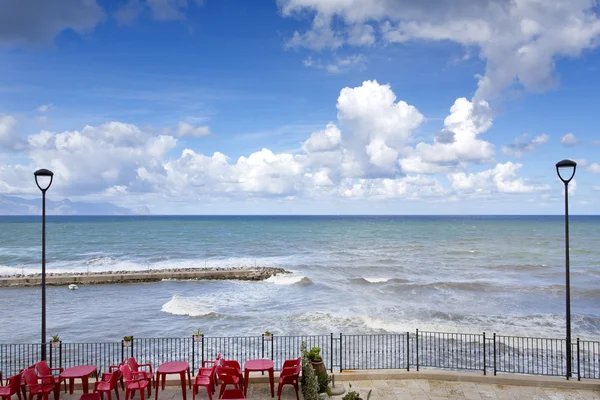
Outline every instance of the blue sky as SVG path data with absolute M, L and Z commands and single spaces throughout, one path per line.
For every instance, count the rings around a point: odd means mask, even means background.
M 600 203 L 600 119 L 596 108 L 600 97 L 600 27 L 598 3 L 590 0 L 518 1 L 497 0 L 457 1 L 450 7 L 444 1 L 364 0 L 132 0 L 116 1 L 62 0 L 51 8 L 42 0 L 3 0 L 0 21 L 0 193 L 24 197 L 39 196 L 31 173 L 38 168 L 49 168 L 57 174 L 48 196 L 94 202 L 108 202 L 127 207 L 147 206 L 155 214 L 237 214 L 559 214 L 563 212 L 562 183 L 557 179 L 554 164 L 565 157 L 579 162 L 572 188 L 571 212 L 579 214 L 597 214 Z

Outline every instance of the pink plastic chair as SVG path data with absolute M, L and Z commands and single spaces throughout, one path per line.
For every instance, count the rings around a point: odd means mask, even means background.
M 228 389 L 230 390 L 226 390 L 220 398 L 221 399 L 236 399 L 234 400 L 247 399 L 244 395 L 242 390 L 236 389 Z
M 221 398 L 228 384 L 229 385 L 233 385 L 235 389 L 243 390 L 243 379 L 240 375 L 239 371 L 232 367 L 218 365 L 216 368 L 216 372 L 221 385 L 220 389 L 219 398 Z
M 144 400 L 144 389 L 147 389 L 149 397 L 151 394 L 151 388 L 148 380 L 144 377 L 142 373 L 136 372 L 131 371 L 129 365 L 123 365 L 119 368 L 124 378 L 126 390 L 125 396 L 125 400 L 133 399 L 136 390 L 140 390 L 140 396 L 141 400 Z
M 46 361 L 40 361 L 35 364 L 35 368 L 39 377 L 44 379 L 44 383 L 53 383 L 57 385 L 60 391 L 60 381 L 59 377 L 52 374 L 52 371 L 57 371 L 60 375 L 65 369 L 60 367 L 56 368 L 50 368 Z M 64 386 L 65 394 L 67 391 L 67 382 L 68 381 L 64 380 Z
M 17 375 L 10 377 L 6 379 L 6 386 L 0 386 L 0 397 L 4 400 L 10 400 L 13 395 L 17 394 L 19 400 L 22 400 L 20 389 L 21 381 L 21 374 L 17 374 Z
M 102 380 L 95 382 L 94 391 L 95 392 L 100 394 L 101 400 L 103 397 L 103 393 L 107 393 L 108 400 L 112 400 L 111 393 L 114 389 L 117 399 L 117 400 L 121 400 L 119 398 L 118 385 L 121 374 L 120 370 L 117 370 L 110 373 L 102 373 Z
M 30 368 L 24 370 L 21 377 L 25 380 L 26 384 L 29 389 L 29 395 L 28 400 L 33 400 L 33 396 L 35 395 L 39 398 L 43 396 L 43 400 L 48 400 L 49 396 L 49 393 L 54 392 L 54 400 L 59 400 L 60 391 L 60 387 L 54 383 L 45 383 L 43 378 L 37 376 L 34 369 Z
M 131 371 L 137 374 L 141 374 L 149 383 L 151 387 L 154 383 L 154 377 L 151 364 L 138 364 L 134 357 L 127 358 L 127 363 L 130 367 Z M 141 368 L 148 368 L 146 369 L 139 369 Z
M 299 400 L 298 387 L 299 376 L 302 368 L 301 363 L 301 357 L 294 360 L 285 360 L 279 377 L 278 390 L 278 400 L 280 400 L 283 385 L 289 384 L 293 385 L 296 393 L 297 400 Z

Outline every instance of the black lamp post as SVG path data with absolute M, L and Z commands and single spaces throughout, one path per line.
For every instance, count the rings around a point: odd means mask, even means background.
M 42 221 L 42 310 L 41 333 L 41 342 L 42 346 L 41 351 L 41 359 L 46 361 L 46 287 L 45 264 L 45 229 L 46 203 L 45 198 L 46 192 L 52 183 L 54 173 L 46 169 L 40 169 L 34 172 L 36 184 L 41 191 L 43 196 Z
M 557 174 L 564 184 L 565 190 L 565 241 L 566 263 L 565 265 L 566 279 L 566 351 L 567 360 L 566 367 L 566 378 L 571 377 L 572 370 L 571 341 L 571 326 L 570 303 L 570 270 L 569 247 L 569 227 L 568 204 L 568 184 L 573 178 L 575 174 L 577 163 L 571 160 L 566 159 L 557 163 L 556 166 Z M 563 177 L 560 171 L 563 171 L 568 178 Z

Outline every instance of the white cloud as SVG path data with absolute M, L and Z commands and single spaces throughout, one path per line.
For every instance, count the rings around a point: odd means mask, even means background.
M 485 72 L 479 79 L 475 100 L 492 98 L 517 82 L 529 91 L 541 91 L 554 84 L 553 70 L 556 58 L 577 56 L 584 50 L 599 46 L 600 22 L 594 8 L 597 3 L 593 0 L 566 0 L 544 1 L 518 0 L 483 0 L 475 2 L 467 0 L 448 1 L 442 0 L 413 1 L 405 0 L 277 0 L 283 16 L 305 16 L 307 10 L 315 13 L 312 28 L 303 33 L 295 32 L 290 42 L 297 46 L 321 50 L 328 48 L 337 49 L 346 43 L 357 45 L 372 45 L 372 40 L 354 40 L 353 32 L 367 23 L 380 32 L 379 40 L 384 43 L 400 43 L 414 40 L 451 41 L 479 50 L 479 56 L 487 62 Z M 326 37 L 336 40 L 324 40 L 320 37 L 323 32 L 327 33 Z
M 339 149 L 341 142 L 341 132 L 333 122 L 330 122 L 324 130 L 313 132 L 308 140 L 302 144 L 302 148 L 306 153 L 325 152 L 331 151 Z
M 400 166 L 405 172 L 420 173 L 436 173 L 446 169 L 442 166 L 457 166 L 462 162 L 489 163 L 493 161 L 494 147 L 490 142 L 479 139 L 478 135 L 487 131 L 492 125 L 492 118 L 488 103 L 484 101 L 475 104 L 464 98 L 458 98 L 450 109 L 450 115 L 444 119 L 444 130 L 434 140 L 433 145 L 424 142 L 418 143 L 414 149 L 408 152 L 408 156 L 400 161 Z
M 19 134 L 16 129 L 17 124 L 17 120 L 13 117 L 9 115 L 4 115 L 0 114 L 0 151 L 2 148 L 10 150 L 19 150 L 24 148 L 26 144 L 22 137 Z
M 549 185 L 528 185 L 523 178 L 517 178 L 517 172 L 523 166 L 520 164 L 513 164 L 511 161 L 504 164 L 498 164 L 492 169 L 487 170 L 475 173 L 468 173 L 460 172 L 448 174 L 448 178 L 453 188 L 464 193 L 472 193 L 482 195 L 488 195 L 496 193 L 529 193 L 537 191 L 544 191 L 550 189 Z
M 169 21 L 182 20 L 186 19 L 186 12 L 192 3 L 198 6 L 203 5 L 203 0 L 145 0 L 143 3 L 139 0 L 128 0 L 115 11 L 114 15 L 120 25 L 128 25 L 132 23 L 144 12 L 145 8 L 149 9 L 151 15 L 154 20 L 165 21 Z
M 361 70 L 365 68 L 367 61 L 365 55 L 355 54 L 343 58 L 337 57 L 328 62 L 324 62 L 320 59 L 315 59 L 311 56 L 307 57 L 303 62 L 304 66 L 327 71 L 330 73 L 340 73 L 349 71 L 354 69 Z
M 209 126 L 198 126 L 196 127 L 188 123 L 180 121 L 178 125 L 178 128 L 176 133 L 177 137 L 204 137 L 210 135 L 210 130 Z
M 521 158 L 525 152 L 531 152 L 541 145 L 547 143 L 550 137 L 544 133 L 538 136 L 537 136 L 530 140 L 528 140 L 528 135 L 524 134 L 520 136 L 515 139 L 514 143 L 507 145 L 502 147 L 502 150 L 505 154 L 514 156 L 518 158 Z
M 103 21 L 105 14 L 104 10 L 97 4 L 96 0 L 62 0 L 58 1 L 36 0 L 22 0 L 10 1 L 2 2 L 2 12 L 0 12 L 0 46 L 32 46 L 51 43 L 57 34 L 66 29 L 71 29 L 79 34 L 85 34 L 93 31 L 98 24 Z
M 596 174 L 600 174 L 600 164 L 597 163 L 593 163 L 586 167 L 587 171 Z
M 49 111 L 54 108 L 53 104 L 49 103 L 50 104 L 46 104 L 39 106 L 36 110 L 39 112 L 44 113 Z
M 572 133 L 566 133 L 561 139 L 561 143 L 566 146 L 574 146 L 580 143 L 576 136 Z

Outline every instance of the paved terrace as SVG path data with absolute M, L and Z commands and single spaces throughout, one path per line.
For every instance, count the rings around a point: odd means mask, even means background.
M 473 400 L 488 399 L 502 399 L 587 400 L 600 399 L 600 381 L 594 380 L 567 380 L 563 378 L 513 375 L 485 376 L 477 374 L 442 371 L 425 371 L 415 372 L 379 370 L 377 371 L 348 371 L 341 374 L 335 374 L 336 385 L 343 384 L 347 391 L 351 383 L 352 389 L 359 392 L 364 400 L 369 390 L 372 390 L 371 400 L 426 400 L 459 399 Z M 247 399 L 252 400 L 266 400 L 271 399 L 267 376 L 251 374 Z M 159 400 L 181 400 L 182 396 L 179 379 L 167 379 L 167 388 L 163 391 L 159 391 Z M 292 386 L 285 385 L 282 394 L 281 400 L 296 400 L 295 393 Z M 61 400 L 78 400 L 81 393 L 76 384 L 76 391 L 72 396 L 61 391 Z M 208 400 L 205 388 L 200 387 L 197 400 Z M 187 400 L 192 400 L 191 390 L 187 389 Z M 275 396 L 277 392 L 277 374 L 276 372 L 275 387 Z M 332 398 L 339 400 L 344 396 L 340 395 Z M 153 389 L 150 400 L 154 399 L 155 393 Z M 124 392 L 120 391 L 120 398 L 124 399 Z M 218 399 L 218 389 L 213 399 Z M 135 400 L 140 398 L 136 393 Z

